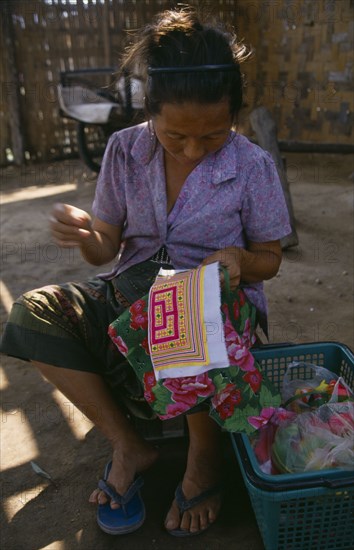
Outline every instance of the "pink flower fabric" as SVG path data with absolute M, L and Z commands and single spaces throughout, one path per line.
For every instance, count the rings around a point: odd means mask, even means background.
M 132 315 L 130 325 L 131 328 L 135 330 L 140 330 L 138 329 L 146 330 L 148 326 L 148 317 L 146 313 L 142 314 L 140 314 Z
M 142 299 L 139 299 L 130 306 L 129 311 L 134 315 L 140 314 L 144 312 L 144 307 L 146 306 L 146 302 Z
M 224 311 L 226 318 L 224 325 L 224 331 L 226 348 L 231 365 L 239 366 L 240 369 L 244 371 L 254 371 L 254 359 L 249 349 L 255 342 L 255 336 L 251 334 L 251 326 L 249 318 L 246 320 L 243 334 L 240 336 L 235 330 L 231 322 L 226 307 Z
M 128 351 L 128 347 L 127 346 L 121 337 L 122 336 L 118 336 L 116 331 L 113 327 L 109 326 L 108 331 L 108 335 L 109 335 L 113 342 L 117 347 L 121 354 L 122 353 L 125 357 Z
M 276 409 L 273 407 L 270 407 L 266 408 L 262 408 L 260 416 L 252 416 L 248 417 L 248 421 L 254 428 L 258 429 L 264 426 L 269 422 L 273 415 Z
M 239 295 L 240 307 L 243 307 L 246 302 L 246 297 L 244 291 L 240 289 L 239 291 Z
M 146 331 L 148 327 L 148 314 L 144 309 L 146 306 L 146 302 L 141 299 L 135 302 L 129 309 L 131 316 L 130 326 L 133 330 L 137 330 L 141 329 Z
M 235 300 L 233 304 L 233 314 L 236 321 L 239 318 L 240 314 L 240 308 L 239 303 Z
M 226 385 L 226 387 L 215 395 L 212 399 L 212 405 L 215 409 L 219 415 L 222 420 L 225 420 L 233 415 L 235 407 L 237 407 L 242 401 L 242 395 L 241 390 L 237 388 L 234 384 L 230 383 Z
M 179 402 L 181 403 L 173 403 L 168 405 L 166 411 L 167 411 L 166 415 L 163 415 L 159 417 L 163 420 L 165 420 L 176 417 L 177 415 L 182 414 L 188 410 L 189 406 L 185 403 Z
M 213 394 L 215 388 L 211 379 L 209 378 L 207 373 L 203 373 L 203 374 L 191 377 L 177 378 L 168 378 L 164 380 L 163 384 L 172 394 L 172 399 L 177 403 L 183 403 L 191 407 L 195 405 L 199 396 L 202 397 L 207 397 Z
M 150 371 L 144 373 L 143 381 L 144 383 L 144 387 L 149 390 L 156 385 L 156 380 L 155 375 L 153 370 Z
M 156 397 L 152 390 L 156 383 L 156 380 L 155 375 L 153 371 L 148 372 L 144 373 L 143 381 L 144 387 L 144 396 L 145 400 L 149 403 L 153 403 L 156 399 Z
M 258 392 L 261 386 L 262 380 L 262 376 L 260 372 L 256 369 L 253 370 L 248 372 L 243 376 L 243 380 L 247 382 L 250 386 L 253 392 L 256 393 Z
M 149 403 L 153 403 L 156 399 L 156 397 L 152 390 L 148 390 L 144 391 L 144 399 Z
M 148 337 L 144 338 L 140 344 L 140 346 L 144 349 L 146 354 L 149 355 L 150 355 L 150 351 L 148 341 Z
M 230 401 L 231 400 L 227 399 L 216 408 L 216 410 L 222 420 L 225 420 L 229 418 L 233 415 L 234 411 L 234 407 Z
M 229 398 L 232 392 L 232 391 L 236 389 L 236 385 L 231 383 L 228 383 L 222 390 L 215 394 L 215 395 L 212 399 L 212 405 L 216 408 L 228 398 Z

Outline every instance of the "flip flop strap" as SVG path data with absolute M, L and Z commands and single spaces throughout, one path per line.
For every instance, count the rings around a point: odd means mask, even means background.
M 99 480 L 98 485 L 99 489 L 100 489 L 111 498 L 113 502 L 115 502 L 119 504 L 123 507 L 129 503 L 137 491 L 141 489 L 144 483 L 143 479 L 140 475 L 130 486 L 126 492 L 122 495 L 118 493 L 115 489 L 106 483 L 103 479 Z
M 182 489 L 182 484 L 180 483 L 177 488 L 175 492 L 175 496 L 176 502 L 181 513 L 182 513 L 205 501 L 210 497 L 215 495 L 219 493 L 222 489 L 221 485 L 217 485 L 188 500 L 185 496 Z

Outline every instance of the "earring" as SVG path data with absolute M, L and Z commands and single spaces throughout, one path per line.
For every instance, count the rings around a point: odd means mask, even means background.
M 155 140 L 156 136 L 153 124 L 151 120 L 151 118 L 148 122 L 148 124 L 150 135 L 150 140 L 153 141 Z

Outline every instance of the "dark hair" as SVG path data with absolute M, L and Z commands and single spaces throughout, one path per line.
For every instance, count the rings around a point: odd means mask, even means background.
M 201 23 L 194 9 L 166 10 L 158 15 L 153 23 L 143 29 L 136 42 L 130 49 L 123 60 L 123 70 L 132 73 L 138 73 L 145 81 L 145 108 L 149 116 L 159 114 L 164 103 L 181 103 L 188 101 L 203 103 L 214 103 L 228 97 L 230 104 L 230 112 L 234 119 L 242 106 L 243 78 L 240 69 L 240 63 L 249 55 L 245 46 L 237 42 L 235 34 L 227 31 L 220 25 L 211 25 Z M 183 72 L 183 67 L 201 66 L 199 65 L 227 65 L 230 70 L 209 70 L 187 71 Z M 152 71 L 148 75 L 148 68 L 170 68 L 182 68 L 179 72 Z

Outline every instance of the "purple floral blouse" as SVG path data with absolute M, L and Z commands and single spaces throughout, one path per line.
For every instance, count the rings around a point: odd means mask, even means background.
M 93 214 L 104 222 L 122 227 L 124 243 L 118 260 L 112 272 L 100 276 L 109 280 L 133 265 L 148 259 L 165 245 L 175 269 L 192 268 L 200 264 L 202 260 L 216 251 L 231 246 L 246 247 L 247 241 L 264 242 L 282 238 L 291 232 L 286 204 L 273 160 L 269 154 L 243 136 L 232 132 L 223 147 L 215 153 L 209 154 L 192 172 L 187 178 L 172 210 L 167 214 L 166 187 L 162 146 L 157 141 L 147 122 L 118 132 L 111 136 L 106 150 L 98 180 L 93 207 Z M 261 314 L 266 314 L 266 301 L 263 290 L 263 283 L 244 284 L 244 290 Z

